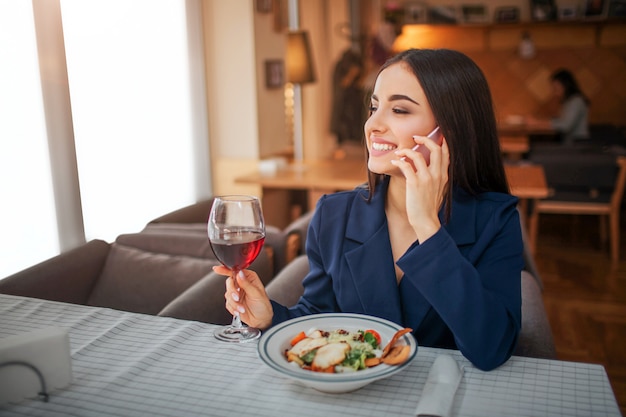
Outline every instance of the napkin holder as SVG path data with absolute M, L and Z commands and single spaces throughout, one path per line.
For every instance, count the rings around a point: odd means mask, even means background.
M 0 405 L 8 403 L 16 403 L 25 398 L 33 398 L 40 396 L 47 402 L 49 390 L 64 388 L 72 382 L 72 372 L 68 330 L 55 327 L 48 327 L 17 335 L 0 338 Z

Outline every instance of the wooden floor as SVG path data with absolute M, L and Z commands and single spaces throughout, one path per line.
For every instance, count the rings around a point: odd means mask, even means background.
M 620 264 L 615 268 L 611 267 L 607 248 L 600 243 L 598 218 L 589 216 L 571 216 L 541 215 L 539 233 L 535 256 L 539 272 L 544 282 L 544 300 L 554 336 L 558 359 L 602 364 L 607 372 L 622 413 L 626 417 L 626 211 L 622 215 L 621 252 Z

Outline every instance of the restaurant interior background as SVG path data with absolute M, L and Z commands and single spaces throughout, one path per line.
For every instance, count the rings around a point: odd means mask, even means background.
M 41 67 L 37 60 L 31 9 L 18 16 L 5 11 L 5 31 L 12 24 L 19 28 L 3 37 L 3 90 L 14 92 L 18 100 L 4 94 L 3 121 L 14 141 L 3 141 L 3 195 L 15 203 L 7 208 L 3 227 L 9 237 L 3 249 L 8 261 L 20 260 L 14 271 L 94 238 L 112 239 L 120 233 L 139 228 L 150 218 L 213 194 L 238 193 L 261 195 L 261 186 L 237 183 L 236 178 L 256 169 L 262 160 L 287 154 L 292 147 L 288 90 L 269 78 L 268 64 L 285 62 L 288 21 L 287 0 L 222 2 L 217 0 L 190 0 L 172 3 L 114 2 L 91 3 L 89 7 L 73 0 L 36 1 L 21 8 L 45 9 L 39 12 Z M 620 20 L 584 16 L 586 0 L 557 1 L 556 6 L 576 6 L 578 19 L 534 22 L 528 0 L 488 0 L 470 3 L 483 7 L 483 15 L 464 17 L 461 10 L 465 0 L 441 0 L 425 2 L 378 0 L 308 0 L 299 2 L 299 26 L 309 34 L 316 80 L 302 85 L 302 126 L 305 160 L 331 158 L 337 149 L 337 139 L 330 129 L 333 94 L 333 71 L 342 54 L 352 46 L 351 36 L 361 40 L 361 52 L 367 56 L 367 44 L 379 31 L 388 10 L 420 12 L 419 24 L 403 26 L 394 49 L 409 47 L 446 47 L 459 49 L 475 59 L 488 77 L 499 117 L 542 112 L 550 107 L 548 74 L 558 66 L 572 69 L 592 101 L 591 122 L 623 125 L 626 96 L 626 25 Z M 458 23 L 429 25 L 426 7 L 454 7 Z M 46 117 L 52 121 L 35 128 L 35 121 L 43 118 L 39 84 L 60 95 L 49 100 Z M 524 59 L 517 53 L 523 31 L 529 33 L 537 51 L 532 59 Z M 499 10 L 517 8 L 521 24 L 493 22 Z M 27 50 L 18 40 L 24 38 L 34 52 L 25 65 L 20 60 Z M 186 79 L 179 77 L 163 63 L 178 65 Z M 63 25 L 60 18 L 44 8 L 64 9 Z M 93 107 L 107 97 L 114 101 L 101 109 Z M 51 168 L 54 187 L 44 177 Z M 178 25 L 185 32 L 181 35 L 170 27 Z M 21 178 L 19 184 L 8 181 L 12 177 Z M 24 145 L 23 156 L 14 148 Z M 53 161 L 49 167 L 46 145 Z M 166 6 L 177 11 L 161 12 Z M 27 142 L 37 135 L 38 143 Z M 38 244 L 43 250 L 34 256 Z M 57 139 L 50 131 L 57 128 Z
M 82 0 L 33 0 L 41 34 L 34 33 L 32 2 L 14 1 L 25 6 L 19 15 L 0 12 L 0 144 L 1 226 L 4 237 L 0 250 L 0 278 L 92 239 L 113 240 L 118 234 L 139 231 L 149 219 L 211 195 L 237 193 L 261 195 L 261 186 L 236 182 L 236 178 L 256 170 L 263 160 L 287 155 L 292 147 L 290 119 L 286 114 L 289 101 L 281 79 L 271 79 L 269 69 L 286 61 L 287 0 L 190 0 L 175 2 L 159 0 L 112 0 L 88 2 L 97 9 L 85 18 Z M 395 47 L 446 47 L 461 50 L 477 61 L 489 80 L 499 118 L 552 111 L 548 74 L 559 66 L 573 70 L 592 103 L 590 117 L 593 124 L 610 124 L 624 128 L 626 102 L 626 21 L 604 15 L 585 17 L 587 0 L 556 0 L 564 19 L 537 22 L 532 17 L 532 0 L 426 0 L 422 1 L 352 0 L 300 0 L 300 28 L 309 32 L 316 81 L 302 85 L 304 159 L 333 158 L 338 146 L 330 127 L 333 95 L 333 69 L 342 55 L 352 44 L 349 34 L 359 33 L 364 40 L 371 40 L 382 27 L 386 7 L 423 13 L 426 7 L 455 6 L 457 23 L 431 25 L 421 13 L 418 25 L 404 26 Z M 39 52 L 39 65 L 35 38 L 50 30 L 57 31 L 48 39 L 55 52 L 65 36 L 68 66 L 64 75 L 58 71 L 58 55 Z M 40 86 L 64 91 L 66 101 L 53 100 L 48 124 L 34 127 L 36 118 L 44 119 L 41 102 L 30 103 L 26 98 L 41 95 Z M 551 245 L 548 258 L 539 261 L 546 281 L 558 280 L 559 243 Z M 85 120 L 85 95 L 100 99 L 111 89 L 117 101 Z M 623 354 L 618 352 L 616 372 L 607 367 L 620 403 L 624 404 Z M 89 74 L 104 71 L 86 80 L 86 89 L 75 88 L 78 69 L 71 54 L 84 55 L 93 62 L 82 63 Z M 606 254 L 596 251 L 593 262 L 582 268 L 571 261 L 569 270 L 597 271 L 606 264 Z M 523 33 L 527 32 L 535 45 L 535 56 L 526 60 L 518 52 Z M 76 164 L 80 165 L 70 181 L 49 178 L 49 171 Z M 497 23 L 493 18 L 502 7 L 510 17 L 510 7 L 518 8 L 520 23 Z M 63 154 L 50 164 L 48 154 L 70 147 L 64 140 L 75 135 L 78 156 Z M 28 50 L 16 41 L 25 38 L 33 51 L 26 67 L 10 52 Z M 98 44 L 90 32 L 89 43 L 80 50 L 75 42 L 93 27 L 105 40 Z M 553 291 L 547 306 L 552 313 L 561 311 L 562 292 Z M 590 252 L 583 241 L 572 254 L 582 263 Z M 190 79 L 178 79 L 166 64 L 184 62 L 179 71 Z M 570 336 L 580 316 L 572 315 L 571 325 L 558 330 Z M 63 25 L 51 19 L 61 4 L 64 8 Z M 134 38 L 118 36 L 124 26 L 135 27 Z M 21 88 L 13 100 L 3 101 L 14 84 Z M 16 131 L 5 137 L 4 126 L 18 120 Z M 476 6 L 469 17 L 460 12 L 466 3 Z M 591 360 L 587 350 L 579 350 L 575 360 Z M 547 243 L 562 231 L 545 229 Z M 130 82 L 120 90 L 113 89 L 119 82 L 118 75 Z M 604 306 L 615 295 L 607 291 L 599 303 Z M 85 149 L 94 153 L 90 162 L 81 161 Z M 56 130 L 62 130 L 60 139 L 45 138 Z M 15 150 L 18 143 L 27 144 L 24 154 Z M 118 50 L 125 42 L 131 47 L 122 55 Z M 620 330 L 616 313 L 609 319 Z M 555 288 L 572 289 L 571 281 Z M 174 116 L 183 118 L 164 127 Z M 90 164 L 97 173 L 86 174 Z M 80 7 L 69 16 L 70 6 Z M 623 5 L 623 0 L 613 0 L 611 4 Z M 591 310 L 598 307 L 584 299 Z M 157 107 L 145 110 L 150 101 Z M 2 0 L 1 8 L 13 0 Z M 20 85 L 27 72 L 31 77 Z M 177 24 L 182 33 L 171 30 Z M 2 32 L 12 26 L 15 32 Z M 36 135 L 39 141 L 27 142 Z
M 331 158 L 337 147 L 336 137 L 330 130 L 333 93 L 333 70 L 343 54 L 352 45 L 348 35 L 362 39 L 361 50 L 367 62 L 368 45 L 377 34 L 388 10 L 410 11 L 415 4 L 433 7 L 450 4 L 457 13 L 457 24 L 428 24 L 427 12 L 418 25 L 402 25 L 402 32 L 394 43 L 395 51 L 410 47 L 446 47 L 464 51 L 479 64 L 490 83 L 498 117 L 502 120 L 510 115 L 547 114 L 554 109 L 549 81 L 549 74 L 558 67 L 569 68 L 574 72 L 592 103 L 590 118 L 591 123 L 623 126 L 626 100 L 626 26 L 622 20 L 585 17 L 586 0 L 556 2 L 557 6 L 573 6 L 577 10 L 578 18 L 569 20 L 536 21 L 531 14 L 531 2 L 524 0 L 492 0 L 470 3 L 484 5 L 484 23 L 466 23 L 461 8 L 469 2 L 462 0 L 436 1 L 418 3 L 411 1 L 361 0 L 339 2 L 318 0 L 300 2 L 300 27 L 310 34 L 316 78 L 315 82 L 303 84 L 303 131 L 305 159 Z M 250 143 L 246 150 L 231 148 L 228 141 L 212 142 L 212 158 L 215 193 L 237 191 L 259 194 L 259 187 L 235 183 L 235 179 L 261 159 L 283 154 L 291 145 L 289 131 L 285 129 L 284 94 L 282 89 L 267 89 L 264 83 L 266 61 L 285 57 L 285 18 L 280 9 L 287 1 L 275 1 L 273 11 L 268 13 L 256 11 L 250 16 L 254 34 L 250 51 L 255 51 L 246 57 L 219 42 L 211 45 L 210 40 L 219 38 L 218 34 L 228 33 L 226 37 L 236 38 L 238 29 L 228 27 L 228 20 L 217 17 L 234 12 L 236 6 L 205 2 L 205 25 L 211 32 L 206 34 L 208 62 L 233 54 L 229 61 L 242 60 L 241 65 L 253 65 L 256 69 L 257 108 L 250 116 L 258 121 L 256 135 L 248 136 Z M 229 70 L 221 65 L 207 68 L 209 90 L 224 89 L 224 95 L 231 93 L 231 83 L 227 87 L 221 83 Z M 224 121 L 231 117 L 233 121 L 210 126 L 212 137 L 222 138 L 228 134 L 229 126 L 239 120 L 239 115 L 220 114 L 219 120 Z M 520 24 L 494 22 L 499 9 L 511 7 L 518 8 Z M 535 55 L 529 59 L 522 58 L 518 52 L 523 33 L 528 33 L 535 46 Z M 247 87 L 241 86 L 241 95 Z

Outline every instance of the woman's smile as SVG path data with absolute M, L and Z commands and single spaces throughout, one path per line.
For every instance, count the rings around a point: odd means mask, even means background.
M 388 141 L 380 139 L 373 139 L 371 143 L 372 143 L 372 147 L 371 154 L 375 156 L 383 155 L 384 154 L 395 150 L 399 147 L 397 145 Z
M 398 63 L 390 66 L 382 71 L 378 76 L 371 99 L 370 115 L 364 126 L 365 136 L 367 140 L 370 157 L 368 163 L 369 169 L 373 172 L 384 174 L 399 173 L 399 169 L 390 162 L 397 158 L 394 152 L 399 149 L 412 148 L 415 144 L 413 135 L 424 135 L 436 125 L 429 103 L 421 86 L 412 71 L 404 64 Z

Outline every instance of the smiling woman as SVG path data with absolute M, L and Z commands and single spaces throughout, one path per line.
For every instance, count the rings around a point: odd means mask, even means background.
M 257 274 L 248 270 L 237 278 L 239 289 L 228 279 L 225 294 L 227 310 L 238 313 L 244 322 L 260 328 L 269 328 L 299 317 L 314 317 L 320 313 L 357 313 L 378 317 L 412 329 L 412 333 L 422 345 L 459 349 L 478 369 L 491 370 L 509 359 L 517 342 L 521 324 L 520 278 L 523 265 L 523 244 L 516 198 L 510 194 L 502 162 L 489 86 L 481 70 L 469 57 L 457 51 L 442 49 L 413 49 L 401 53 L 387 61 L 378 73 L 371 99 L 370 116 L 364 127 L 368 155 L 369 186 L 323 196 L 318 201 L 309 226 L 306 243 L 309 271 L 302 281 L 303 293 L 294 306 L 282 305 L 270 298 Z M 437 126 L 441 129 L 441 146 L 426 136 Z M 416 144 L 430 150 L 430 161 L 413 148 Z M 291 332 L 289 340 L 298 333 Z

